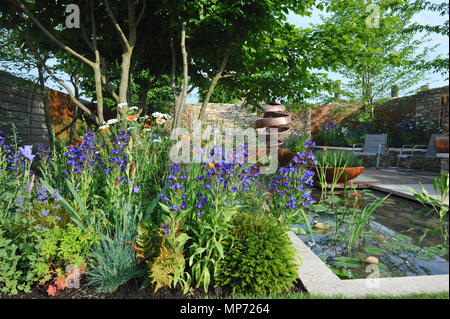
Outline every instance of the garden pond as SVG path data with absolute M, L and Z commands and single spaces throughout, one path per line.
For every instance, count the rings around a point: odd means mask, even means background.
M 442 229 L 448 233 L 448 217 L 438 231 L 439 220 L 431 216 L 430 209 L 414 201 L 391 195 L 385 200 L 383 204 L 374 211 L 353 248 L 349 251 L 343 246 L 339 240 L 334 240 L 335 228 L 335 215 L 325 212 L 318 212 L 314 215 L 309 215 L 308 219 L 311 225 L 315 221 L 323 222 L 331 227 L 327 230 L 314 230 L 314 241 L 308 236 L 304 234 L 298 234 L 299 238 L 304 242 L 342 279 L 366 278 L 373 272 L 373 268 L 367 268 L 368 265 L 360 261 L 369 256 L 376 256 L 378 260 L 379 277 L 394 277 L 449 274 L 449 256 L 448 241 L 444 241 L 441 233 Z M 382 198 L 387 195 L 379 192 L 371 192 L 378 197 Z M 306 225 L 295 225 L 306 231 Z M 316 193 L 312 195 L 316 198 L 321 195 Z

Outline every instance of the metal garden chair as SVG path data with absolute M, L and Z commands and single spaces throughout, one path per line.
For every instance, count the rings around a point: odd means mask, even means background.
M 364 143 L 362 146 L 362 152 L 356 152 L 355 150 L 356 144 L 353 145 L 353 153 L 357 155 L 370 157 L 372 156 L 376 157 L 376 168 L 379 169 L 380 159 L 383 156 L 387 156 L 389 152 L 389 149 L 387 145 L 387 140 L 388 134 L 366 134 Z
M 411 169 L 412 160 L 415 158 L 422 158 L 435 159 L 439 158 L 436 151 L 435 146 L 434 139 L 439 136 L 443 136 L 446 134 L 432 134 L 429 141 L 428 145 L 403 145 L 400 152 L 397 156 L 397 162 L 396 166 L 399 167 L 400 161 L 404 159 L 408 160 L 407 169 Z M 423 171 L 425 168 L 423 165 Z

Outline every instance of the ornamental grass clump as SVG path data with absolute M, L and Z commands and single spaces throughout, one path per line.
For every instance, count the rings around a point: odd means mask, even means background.
M 326 151 L 318 151 L 314 153 L 314 154 L 319 165 L 325 167 L 357 167 L 362 165 L 362 158 L 359 156 L 351 152 L 324 150 Z
M 242 293 L 249 293 L 257 295 L 263 295 L 281 293 L 285 292 L 292 288 L 297 277 L 296 252 L 287 235 L 288 227 L 280 225 L 278 221 L 271 217 L 264 214 L 241 213 L 234 216 L 231 221 L 230 236 L 224 242 L 225 257 L 218 263 L 218 272 L 216 279 L 217 286 L 225 286 L 230 288 L 233 294 Z
M 90 253 L 90 269 L 87 274 L 88 280 L 88 286 L 95 287 L 98 292 L 104 292 L 111 293 L 115 291 L 122 285 L 126 283 L 131 279 L 144 276 L 145 272 L 140 268 L 133 249 L 133 245 L 136 241 L 138 230 L 138 224 L 141 217 L 137 208 L 133 208 L 129 203 L 117 203 L 114 212 L 115 220 L 114 231 L 106 230 L 107 231 L 98 230 L 97 232 L 101 234 L 100 242 L 93 247 Z

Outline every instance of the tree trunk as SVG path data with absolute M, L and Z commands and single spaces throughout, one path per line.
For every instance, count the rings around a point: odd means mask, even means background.
M 129 106 L 128 101 L 129 73 L 131 64 L 132 48 L 126 50 L 122 55 L 121 72 L 121 78 L 119 88 L 119 103 L 125 103 L 128 105 L 118 109 L 120 117 L 123 119 L 126 119 L 127 111 Z
M 188 69 L 187 54 L 185 42 L 186 36 L 186 22 L 183 22 L 181 29 L 181 50 L 183 66 L 183 77 L 180 91 L 177 97 L 175 94 L 175 115 L 174 120 L 172 124 L 172 129 L 179 127 L 182 118 L 183 110 L 185 102 L 187 96 L 188 78 Z
M 45 86 L 45 82 L 43 68 L 42 64 L 38 61 L 38 67 L 39 81 L 40 89 L 43 101 L 45 117 L 46 125 L 47 129 L 47 133 L 49 137 L 49 141 L 50 147 L 53 143 L 53 134 L 51 124 L 50 112 L 49 101 L 48 90 Z
M 72 122 L 73 122 L 70 128 L 69 135 L 69 144 L 72 144 L 73 141 L 76 128 L 76 122 L 78 117 L 78 113 L 79 107 L 76 105 L 74 105 L 74 110 Z M 74 82 L 75 98 L 79 100 L 79 76 L 78 67 L 74 76 Z
M 200 120 L 202 119 L 207 106 L 217 84 L 221 77 L 228 60 L 229 54 L 228 50 L 226 51 L 221 64 L 218 71 L 212 79 L 206 95 L 201 108 L 197 119 Z

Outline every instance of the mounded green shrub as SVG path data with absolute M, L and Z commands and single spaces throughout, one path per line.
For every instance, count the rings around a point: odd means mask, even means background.
M 233 294 L 240 293 L 249 293 L 262 295 L 285 292 L 291 288 L 297 278 L 297 268 L 295 262 L 296 252 L 287 235 L 287 230 L 285 226 L 281 226 L 277 221 L 264 214 L 256 214 L 240 213 L 233 217 L 231 231 L 232 237 L 224 242 L 225 254 L 224 259 L 219 262 L 219 272 L 216 276 L 216 285 L 221 286 L 230 286 Z

